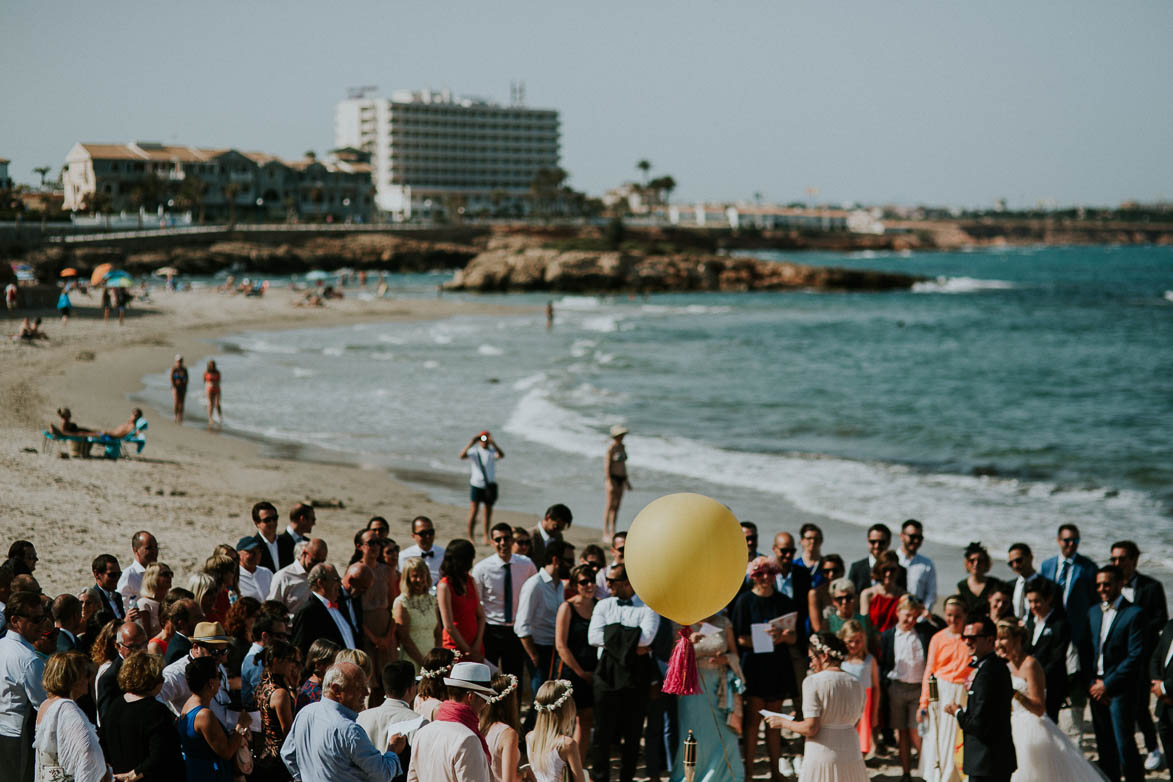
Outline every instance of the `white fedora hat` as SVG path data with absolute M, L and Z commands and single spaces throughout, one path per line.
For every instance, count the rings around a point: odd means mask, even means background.
M 459 662 L 454 665 L 449 676 L 444 678 L 444 684 L 451 686 L 471 690 L 483 695 L 495 696 L 497 692 L 490 687 L 492 674 L 487 664 L 471 662 Z

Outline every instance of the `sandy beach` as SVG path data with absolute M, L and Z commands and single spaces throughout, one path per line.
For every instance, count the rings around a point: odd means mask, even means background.
M 111 428 L 126 419 L 144 374 L 166 373 L 176 352 L 184 355 L 193 376 L 187 416 L 198 423 L 204 421 L 197 381 L 215 337 L 244 330 L 340 326 L 362 322 L 439 318 L 462 314 L 514 313 L 518 311 L 456 298 L 360 301 L 352 298 L 318 309 L 293 308 L 289 291 L 275 289 L 259 300 L 199 290 L 180 294 L 157 293 L 154 301 L 131 308 L 124 325 L 103 322 L 95 298 L 80 297 L 68 326 L 44 312 L 49 340 L 28 345 L 5 339 L 0 344 L 0 473 L 6 490 L 0 500 L 0 540 L 31 539 L 41 558 L 35 575 L 49 595 L 90 584 L 89 561 L 96 553 L 109 552 L 128 562 L 130 535 L 145 527 L 160 539 L 160 559 L 176 569 L 178 585 L 207 557 L 215 543 L 228 542 L 255 531 L 248 514 L 253 502 L 269 498 L 284 514 L 295 500 L 319 500 L 317 535 L 327 540 L 333 562 L 348 559 L 353 533 L 377 513 L 391 520 L 392 538 L 408 546 L 407 521 L 421 512 L 435 521 L 440 542 L 463 536 L 467 507 L 433 502 L 424 491 L 394 480 L 385 468 L 366 468 L 339 455 L 337 459 L 274 458 L 264 443 L 172 423 L 170 411 L 146 408 L 148 445 L 141 456 L 120 460 L 61 458 L 58 444 L 43 449 L 40 431 L 56 420 L 55 409 L 68 405 L 81 426 Z M 783 528 L 796 533 L 803 520 L 817 521 L 826 531 L 825 553 L 839 551 L 850 561 L 864 554 L 864 529 L 780 506 L 774 519 L 761 522 L 764 533 Z M 929 542 L 923 551 L 938 562 L 941 596 L 962 576 L 959 547 Z M 580 547 L 599 538 L 584 512 L 567 535 Z M 899 778 L 899 768 L 884 763 L 884 758 L 869 762 L 875 779 Z M 531 513 L 504 510 L 499 519 L 532 526 L 538 519 Z M 225 377 L 225 407 L 231 421 L 231 386 L 248 378 Z M 14 332 L 20 321 L 6 321 L 6 333 Z M 329 416 L 329 401 L 324 399 L 320 415 Z M 1009 575 L 1000 562 L 994 575 Z

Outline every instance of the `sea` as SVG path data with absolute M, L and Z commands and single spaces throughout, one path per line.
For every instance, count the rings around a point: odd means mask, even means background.
M 466 503 L 468 467 L 457 454 L 475 433 L 489 428 L 507 455 L 498 465 L 502 507 L 540 514 L 552 502 L 567 502 L 582 523 L 602 526 L 603 458 L 612 424 L 625 424 L 633 491 L 621 508 L 621 528 L 652 498 L 672 491 L 701 491 L 770 530 L 788 528 L 796 517 L 830 518 L 858 526 L 920 518 L 930 540 L 956 545 L 979 539 L 997 555 L 1018 540 L 1033 545 L 1037 562 L 1052 552 L 1057 524 L 1072 521 L 1082 530 L 1082 550 L 1102 562 L 1113 539 L 1132 538 L 1142 548 L 1142 569 L 1173 576 L 1173 246 L 995 248 L 933 253 L 751 253 L 762 258 L 906 272 L 928 278 L 906 292 L 786 292 L 667 294 L 647 297 L 443 294 L 519 307 L 515 314 L 234 334 L 217 341 L 214 355 L 222 372 L 226 430 L 265 440 L 274 455 L 324 454 L 390 473 L 428 491 L 436 500 Z M 433 298 L 447 274 L 392 275 L 392 297 Z M 162 372 L 145 378 L 144 399 L 169 410 L 167 379 Z M 199 424 L 201 389 L 187 403 Z M 556 319 L 549 329 L 542 309 L 552 300 Z

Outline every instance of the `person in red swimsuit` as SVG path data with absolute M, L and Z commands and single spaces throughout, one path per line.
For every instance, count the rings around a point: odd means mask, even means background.
M 897 553 L 890 550 L 881 553 L 877 558 L 872 570 L 872 577 L 877 583 L 863 591 L 861 598 L 861 612 L 868 617 L 877 633 L 882 633 L 897 623 L 897 606 L 899 598 L 908 591 L 902 586 L 901 571 Z
M 220 384 L 221 380 L 221 375 L 214 360 L 209 360 L 203 377 L 208 404 L 208 428 L 213 429 L 213 411 L 219 418 L 222 427 L 222 413 L 220 404 L 221 394 Z

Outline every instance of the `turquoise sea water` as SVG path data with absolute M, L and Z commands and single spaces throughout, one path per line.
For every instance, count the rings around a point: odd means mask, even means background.
M 504 505 L 535 510 L 562 497 L 573 497 L 593 524 L 601 510 L 602 455 L 611 423 L 627 423 L 631 468 L 639 493 L 624 507 L 624 525 L 645 499 L 666 491 L 703 490 L 761 519 L 776 503 L 862 525 L 914 517 L 927 522 L 930 538 L 955 544 L 979 538 L 997 552 L 1021 538 L 1049 552 L 1060 520 L 1081 524 L 1087 553 L 1103 560 L 1111 540 L 1130 536 L 1143 547 L 1147 568 L 1173 573 L 1173 292 L 1173 247 L 1082 247 L 901 255 L 785 254 L 801 262 L 908 271 L 934 278 L 906 293 L 778 293 L 666 295 L 643 299 L 555 296 L 556 328 L 547 332 L 541 313 L 239 335 L 223 340 L 217 360 L 224 375 L 224 403 L 230 426 L 264 436 L 322 446 L 418 475 L 453 476 L 435 483 L 440 499 L 459 499 L 462 465 L 454 456 L 475 430 L 492 428 L 508 454 L 501 467 Z M 436 276 L 397 277 L 407 296 L 434 289 Z M 166 408 L 166 378 L 151 376 L 146 394 Z M 547 298 L 527 295 L 491 298 L 540 308 Z

